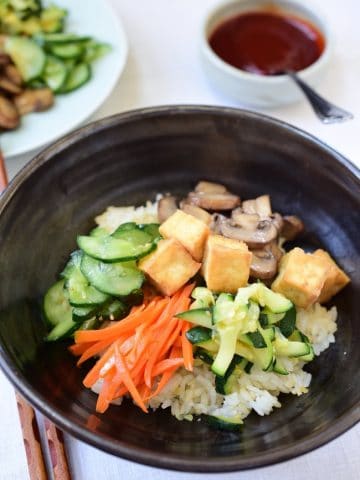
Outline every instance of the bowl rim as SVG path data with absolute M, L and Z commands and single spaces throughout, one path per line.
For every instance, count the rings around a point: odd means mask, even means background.
M 188 472 L 226 472 L 250 469 L 274 464 L 297 457 L 313 450 L 336 438 L 360 421 L 360 402 L 355 403 L 340 417 L 333 422 L 331 429 L 316 431 L 303 440 L 266 452 L 255 458 L 244 455 L 225 458 L 221 457 L 189 458 L 185 455 L 169 454 L 165 457 L 155 454 L 147 449 L 129 445 L 124 442 L 113 440 L 70 421 L 61 412 L 59 408 L 49 405 L 45 397 L 37 393 L 28 381 L 22 378 L 22 374 L 12 361 L 0 339 L 0 368 L 16 389 L 39 411 L 62 429 L 80 440 L 108 453 L 133 461 L 155 467 Z M 37 169 L 50 160 L 53 156 L 74 143 L 104 129 L 127 122 L 157 116 L 200 114 L 213 114 L 231 116 L 275 125 L 307 140 L 331 154 L 335 162 L 339 162 L 355 179 L 360 188 L 360 170 L 344 156 L 316 137 L 290 124 L 250 110 L 227 107 L 204 105 L 163 105 L 165 106 L 141 108 L 114 115 L 95 121 L 68 134 L 43 150 L 20 170 L 0 197 L 0 219 L 7 205 L 25 180 L 35 173 Z
M 245 3 L 248 0 L 222 0 L 213 7 L 209 9 L 202 23 L 200 40 L 203 53 L 218 69 L 229 75 L 241 80 L 261 86 L 278 85 L 291 80 L 287 75 L 261 75 L 245 71 L 233 66 L 225 61 L 211 48 L 207 31 L 209 24 L 229 6 Z M 325 47 L 318 59 L 307 67 L 296 72 L 300 76 L 305 80 L 310 79 L 313 74 L 329 63 L 332 54 L 334 49 L 333 40 L 333 36 L 329 24 L 323 11 L 307 1 L 301 2 L 298 0 L 273 0 L 269 2 L 264 1 L 264 6 L 269 5 L 274 6 L 286 4 L 291 8 L 292 6 L 301 8 L 304 11 L 311 14 L 316 20 L 315 22 L 304 14 L 304 17 L 311 21 L 323 34 L 325 42 Z M 219 20 L 214 22 L 218 25 L 221 23 Z

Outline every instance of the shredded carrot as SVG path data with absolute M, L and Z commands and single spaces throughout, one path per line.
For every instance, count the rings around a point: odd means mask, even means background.
M 145 292 L 145 300 L 141 306 L 133 307 L 129 315 L 115 324 L 99 330 L 78 331 L 75 335 L 75 344 L 69 348 L 72 354 L 79 356 L 78 365 L 93 357 L 101 356 L 83 380 L 84 385 L 89 388 L 101 380 L 99 396 L 97 402 L 96 411 L 104 413 L 114 399 L 129 393 L 134 401 L 143 411 L 147 412 L 146 402 L 161 391 L 179 367 L 183 366 L 191 371 L 193 367 L 193 359 L 192 346 L 186 337 L 186 333 L 190 326 L 189 322 L 176 318 L 176 314 L 189 308 L 191 291 L 195 288 L 193 283 L 182 288 L 171 297 L 163 297 L 155 296 L 151 291 Z
M 186 337 L 186 332 L 190 329 L 190 325 L 189 322 L 184 321 L 182 327 L 181 343 L 182 345 L 182 353 L 184 360 L 184 365 L 187 370 L 192 371 L 193 371 L 193 364 L 194 362 L 192 345 Z

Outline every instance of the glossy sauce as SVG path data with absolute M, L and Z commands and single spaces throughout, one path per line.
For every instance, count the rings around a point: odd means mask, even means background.
M 226 62 L 235 67 L 249 72 L 264 75 L 275 75 L 290 69 L 297 71 L 304 69 L 316 61 L 320 56 L 324 49 L 325 44 L 323 36 L 314 25 L 300 18 L 291 15 L 269 12 L 249 12 L 232 17 L 219 25 L 210 36 L 209 43 L 214 52 Z

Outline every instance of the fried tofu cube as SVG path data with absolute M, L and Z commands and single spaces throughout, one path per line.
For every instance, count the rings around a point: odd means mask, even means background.
M 328 273 L 320 295 L 318 300 L 320 303 L 324 303 L 328 301 L 350 282 L 350 278 L 346 274 L 336 263 L 328 253 L 321 249 L 319 249 L 312 253 L 313 255 L 323 259 L 329 266 Z
M 179 241 L 186 249 L 196 261 L 201 261 L 203 257 L 205 243 L 209 235 L 210 231 L 209 227 L 203 222 L 197 218 L 178 209 L 175 213 L 168 218 L 160 227 L 159 230 L 160 234 L 166 239 L 173 238 Z
M 292 301 L 296 306 L 300 307 L 307 308 L 316 302 L 320 295 L 327 277 L 329 269 L 329 264 L 324 259 L 305 252 L 300 248 L 296 247 L 284 255 L 281 259 L 279 273 L 271 287 L 274 291 L 282 294 Z
M 252 254 L 244 242 L 224 237 L 220 235 L 210 235 L 206 244 L 202 268 L 202 272 L 208 288 L 215 292 L 221 292 L 236 293 L 239 288 L 245 286 L 249 279 Z
M 159 241 L 156 250 L 139 261 L 138 268 L 144 272 L 151 283 L 161 292 L 165 295 L 170 296 L 183 286 L 189 279 L 195 275 L 202 265 L 196 262 L 183 246 L 176 239 L 165 239 Z

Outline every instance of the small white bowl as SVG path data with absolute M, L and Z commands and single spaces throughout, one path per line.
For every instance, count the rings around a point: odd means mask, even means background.
M 238 14 L 252 11 L 269 11 L 269 5 L 277 7 L 286 14 L 292 14 L 311 22 L 323 35 L 325 42 L 324 50 L 318 59 L 308 67 L 298 72 L 301 78 L 312 86 L 317 85 L 326 72 L 332 51 L 332 39 L 327 25 L 323 16 L 312 7 L 306 6 L 302 3 L 291 0 L 274 0 L 270 5 L 269 0 L 227 0 L 209 12 L 203 24 L 201 38 L 201 56 L 204 69 L 209 78 L 214 85 L 234 99 L 248 105 L 268 108 L 295 102 L 304 98 L 300 90 L 287 75 L 270 76 L 260 75 L 247 72 L 232 66 L 221 59 L 209 45 L 209 37 L 216 27 L 224 21 Z

